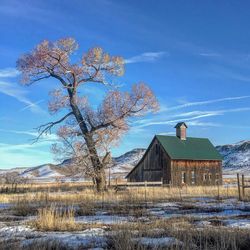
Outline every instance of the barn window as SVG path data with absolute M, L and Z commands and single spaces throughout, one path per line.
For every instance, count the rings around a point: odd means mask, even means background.
M 186 172 L 182 172 L 182 184 L 185 184 L 186 182 Z
M 203 175 L 203 181 L 207 181 L 207 174 L 205 172 Z
M 191 171 L 191 183 L 194 184 L 195 184 L 195 171 Z

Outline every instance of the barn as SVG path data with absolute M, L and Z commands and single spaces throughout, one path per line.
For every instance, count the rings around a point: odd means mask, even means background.
M 188 137 L 186 136 L 187 126 L 185 122 L 180 122 L 175 126 L 176 130 L 176 136 L 155 135 L 153 139 L 142 158 L 134 168 L 129 173 L 126 177 L 128 181 L 132 182 L 155 181 L 163 181 L 164 184 L 169 184 L 173 186 L 192 185 L 222 185 L 222 157 L 207 138 L 200 138 Z

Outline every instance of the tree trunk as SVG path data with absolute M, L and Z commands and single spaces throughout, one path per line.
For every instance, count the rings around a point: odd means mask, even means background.
M 91 164 L 92 162 L 95 178 L 95 182 L 97 189 L 98 192 L 104 191 L 106 188 L 106 178 L 104 166 L 100 160 L 100 159 L 97 153 L 92 136 L 88 135 L 86 136 L 85 137 L 86 144 L 87 146 L 90 154 Z
M 99 192 L 104 191 L 106 188 L 106 179 L 104 167 L 98 155 L 92 135 L 89 132 L 85 123 L 82 115 L 77 105 L 74 100 L 74 95 L 69 89 L 68 91 L 70 98 L 70 104 L 74 115 L 78 123 L 83 136 L 86 142 L 87 147 L 89 151 L 90 157 L 94 172 L 95 176 L 95 180 L 98 193 Z
M 100 169 L 96 174 L 95 181 L 97 190 L 98 192 L 102 192 L 102 191 L 106 190 L 106 177 L 104 168 Z

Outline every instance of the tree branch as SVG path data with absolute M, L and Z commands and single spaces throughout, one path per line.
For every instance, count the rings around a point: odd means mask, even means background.
M 50 77 L 52 76 L 48 75 L 45 75 L 47 76 L 40 77 L 36 79 L 34 79 L 34 80 L 29 83 L 32 84 L 38 81 L 49 78 Z
M 69 88 L 69 86 L 65 81 L 63 78 L 58 75 L 57 75 L 53 72 L 51 72 L 50 75 L 55 78 L 59 80 L 63 85 L 64 87 Z
M 59 120 L 54 122 L 50 122 L 42 125 L 37 128 L 37 129 L 39 133 L 38 137 L 35 140 L 35 142 L 37 142 L 43 134 L 51 133 L 51 129 L 56 125 L 61 123 L 62 122 L 70 116 L 73 115 L 73 112 L 70 112 Z
M 92 127 L 91 132 L 93 132 L 99 129 L 104 128 L 105 128 L 112 125 L 112 126 L 116 127 L 118 127 L 114 125 L 115 122 L 126 117 L 129 117 L 131 113 L 132 114 L 138 113 L 144 109 L 146 105 L 143 105 L 142 108 L 139 109 L 135 111 L 135 110 L 132 109 L 135 107 L 136 107 L 137 103 L 139 100 L 140 99 L 136 99 L 129 109 L 130 110 L 128 110 L 120 115 L 120 116 L 115 118 L 114 120 L 104 123 L 102 123 L 94 127 Z

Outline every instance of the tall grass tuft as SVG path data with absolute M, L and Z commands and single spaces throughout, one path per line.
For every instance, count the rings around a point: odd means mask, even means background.
M 74 211 L 72 208 L 63 210 L 55 207 L 56 206 L 52 206 L 50 207 L 43 208 L 38 210 L 38 218 L 34 221 L 33 225 L 39 230 L 46 231 L 76 231 L 81 229 L 82 228 L 81 224 L 76 223 L 74 215 Z

